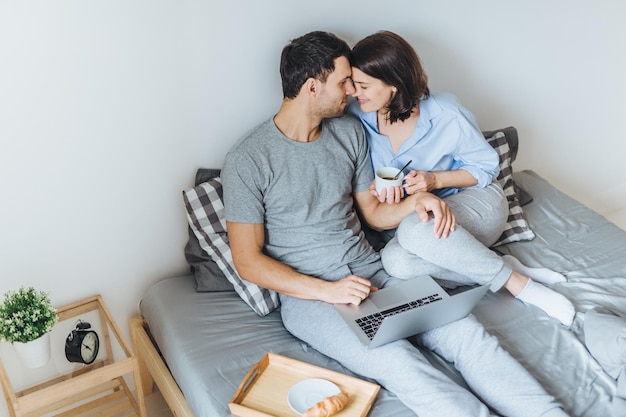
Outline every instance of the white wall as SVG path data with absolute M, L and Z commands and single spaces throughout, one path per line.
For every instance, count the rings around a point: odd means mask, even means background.
M 0 295 L 22 283 L 50 291 L 58 306 L 100 292 L 125 332 L 127 319 L 136 313 L 139 299 L 150 283 L 187 271 L 183 253 L 187 231 L 180 191 L 191 184 L 197 167 L 219 167 L 229 146 L 246 131 L 275 112 L 281 99 L 278 65 L 280 50 L 288 40 L 312 30 L 330 30 L 352 43 L 379 29 L 395 30 L 412 42 L 425 63 L 433 89 L 455 92 L 476 115 L 483 130 L 515 125 L 521 135 L 521 150 L 515 169 L 532 168 L 568 193 L 602 213 L 626 206 L 626 181 L 620 170 L 625 149 L 622 119 L 626 113 L 626 60 L 623 49 L 626 39 L 626 3 L 616 0 L 564 0 L 503 2 L 498 0 L 384 1 L 365 0 L 298 2 L 287 0 L 256 0 L 20 1 L 0 0 Z

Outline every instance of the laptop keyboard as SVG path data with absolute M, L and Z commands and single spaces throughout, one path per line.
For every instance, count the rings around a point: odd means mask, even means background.
M 402 312 L 411 310 L 443 299 L 438 293 L 434 293 L 434 294 L 420 298 L 410 302 L 396 306 L 386 310 L 359 318 L 355 320 L 356 322 L 365 333 L 371 341 L 379 328 L 383 320 L 386 318 Z

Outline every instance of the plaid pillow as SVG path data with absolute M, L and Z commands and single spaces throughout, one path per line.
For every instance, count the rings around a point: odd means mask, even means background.
M 233 262 L 226 229 L 226 222 L 224 216 L 224 211 L 222 186 L 220 177 L 216 177 L 182 192 L 186 209 L 188 222 L 200 245 L 217 264 L 226 277 L 230 281 L 241 298 L 260 316 L 265 316 L 279 306 L 278 293 L 260 287 L 243 279 L 238 275 Z
M 516 241 L 532 240 L 536 236 L 530 228 L 523 215 L 523 211 L 516 192 L 512 174 L 513 173 L 511 164 L 512 156 L 510 147 L 503 132 L 496 132 L 493 136 L 486 138 L 488 142 L 495 149 L 499 156 L 500 162 L 500 172 L 497 178 L 503 189 L 509 205 L 509 214 L 506 226 L 502 234 L 497 241 L 492 247 Z
M 196 283 L 196 291 L 201 292 L 228 291 L 234 291 L 234 286 L 226 277 L 212 257 L 201 247 L 199 242 L 191 227 L 188 226 L 188 241 L 184 251 L 185 258 L 189 264 Z M 221 169 L 199 168 L 196 173 L 194 183 L 194 187 L 199 185 L 221 175 Z

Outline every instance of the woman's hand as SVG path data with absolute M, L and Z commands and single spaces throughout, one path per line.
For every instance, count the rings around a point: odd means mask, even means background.
M 431 191 L 437 188 L 436 181 L 436 177 L 435 173 L 426 171 L 421 171 L 411 170 L 406 176 L 404 181 L 405 185 L 405 189 L 407 194 L 413 194 L 420 191 Z
M 372 182 L 370 186 L 370 193 L 378 199 L 382 203 L 386 202 L 389 204 L 399 203 L 404 196 L 405 192 L 403 187 L 399 186 L 395 187 L 391 187 L 382 190 L 381 195 L 376 191 L 375 182 Z

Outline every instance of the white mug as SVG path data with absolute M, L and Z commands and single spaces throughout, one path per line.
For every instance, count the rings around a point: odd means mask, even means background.
M 392 167 L 384 167 L 376 170 L 375 182 L 376 190 L 379 195 L 381 194 L 383 189 L 396 186 L 402 186 L 404 178 L 404 173 L 401 173 L 398 168 Z M 400 172 L 396 180 L 392 179 Z

